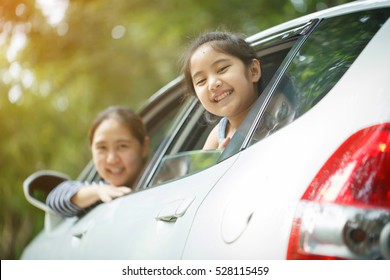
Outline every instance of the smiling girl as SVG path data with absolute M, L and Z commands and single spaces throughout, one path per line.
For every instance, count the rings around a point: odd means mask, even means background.
M 196 95 L 206 110 L 212 114 L 222 117 L 221 121 L 214 128 L 208 137 L 203 149 L 221 149 L 225 147 L 235 132 L 238 127 L 244 119 L 258 96 L 257 85 L 261 76 L 261 71 L 260 64 L 252 47 L 243 39 L 234 34 L 223 32 L 210 32 L 202 35 L 194 40 L 188 49 L 184 58 L 183 71 L 188 89 L 191 93 Z

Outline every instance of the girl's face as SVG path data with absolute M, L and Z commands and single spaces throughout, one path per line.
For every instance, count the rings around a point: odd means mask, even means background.
M 193 54 L 190 61 L 192 81 L 197 95 L 200 101 L 207 111 L 215 115 L 228 117 L 232 118 L 245 116 L 248 111 L 258 96 L 256 88 L 256 84 L 260 78 L 261 74 L 260 65 L 258 60 L 254 59 L 250 66 L 246 66 L 239 58 L 222 52 L 217 52 L 207 43 L 198 48 Z
M 148 140 L 146 138 L 143 146 L 131 133 L 128 128 L 119 121 L 112 118 L 104 120 L 97 128 L 94 134 L 92 142 L 92 153 L 94 163 L 100 176 L 109 183 L 115 186 L 127 186 L 131 187 L 135 181 L 143 167 L 144 160 L 147 154 Z

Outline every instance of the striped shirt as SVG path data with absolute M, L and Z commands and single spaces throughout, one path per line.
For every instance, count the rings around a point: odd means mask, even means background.
M 79 191 L 80 187 L 88 185 L 98 185 L 107 184 L 103 181 L 97 182 L 92 182 L 68 181 L 64 181 L 52 190 L 49 194 L 46 200 L 46 205 L 52 209 L 55 212 L 63 216 L 68 217 L 79 216 L 86 213 L 91 207 L 85 208 L 81 208 L 77 206 L 71 202 L 71 198 Z

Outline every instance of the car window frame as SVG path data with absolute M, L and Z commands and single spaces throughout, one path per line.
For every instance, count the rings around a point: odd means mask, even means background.
M 166 136 L 161 143 L 154 153 L 148 161 L 144 169 L 135 184 L 135 190 L 137 191 L 142 190 L 147 188 L 152 180 L 155 173 L 158 168 L 159 164 L 167 153 L 169 148 L 172 144 L 179 133 L 184 124 L 193 110 L 197 104 L 197 100 L 194 98 L 188 98 L 183 100 L 183 104 L 181 108 L 168 129 Z M 182 79 L 180 82 L 182 83 Z
M 184 76 L 180 76 L 154 94 L 145 107 L 141 109 L 139 113 L 144 120 L 147 127 L 152 125 L 155 116 L 147 116 L 151 112 L 156 111 L 159 115 L 161 110 L 155 108 L 167 109 L 162 103 L 170 105 L 176 103 L 180 100 L 182 103 L 182 107 L 168 128 L 166 135 L 150 157 L 144 169 L 138 179 L 135 185 L 135 190 L 138 191 L 146 189 L 150 187 L 156 172 L 165 156 L 181 152 L 180 147 L 185 141 L 182 134 L 191 130 L 196 122 L 200 119 L 199 114 L 205 108 L 199 107 L 199 101 L 196 97 L 192 96 L 185 97 Z M 270 35 L 265 38 L 262 38 L 248 42 L 255 48 L 258 53 L 265 55 L 275 53 L 280 50 L 290 48 L 287 54 L 273 76 L 269 80 L 252 109 L 227 146 L 215 164 L 220 162 L 244 149 L 250 140 L 251 132 L 255 129 L 258 119 L 260 119 L 280 80 L 287 68 L 307 37 L 320 20 L 316 19 Z M 86 178 L 97 181 L 99 177 L 92 163 L 80 174 L 79 179 Z M 169 181 L 176 180 L 183 177 L 178 177 Z
M 168 126 L 165 132 L 165 136 L 161 138 L 161 143 L 149 152 L 149 158 L 143 172 L 142 172 L 135 185 L 137 190 L 139 184 L 144 180 L 145 172 L 149 170 L 152 163 L 158 159 L 158 155 L 163 151 L 165 146 L 169 141 L 169 135 L 173 136 L 175 133 L 175 125 L 179 125 L 180 119 L 181 117 L 189 107 L 192 107 L 191 103 L 195 101 L 183 99 L 184 92 L 183 81 L 183 77 L 179 76 L 151 96 L 146 103 L 138 112 L 139 116 L 143 119 L 149 135 L 151 130 L 152 131 L 164 124 L 168 121 Z M 91 159 L 77 177 L 76 181 L 83 181 L 92 182 L 101 180 L 101 179 Z M 170 119 L 161 121 L 161 112 L 174 108 L 179 105 L 178 112 Z M 158 121 L 156 124 L 156 118 Z
M 256 128 L 259 121 L 263 117 L 268 104 L 272 98 L 287 69 L 299 51 L 302 46 L 313 31 L 318 26 L 321 21 L 320 19 L 312 19 L 306 23 L 292 28 L 277 35 L 273 35 L 269 36 L 269 41 L 263 39 L 258 43 L 252 43 L 255 47 L 260 45 L 262 47 L 256 50 L 258 54 L 265 50 L 269 52 L 269 48 L 277 48 L 285 44 L 292 43 L 292 46 L 288 53 L 265 88 L 240 126 L 235 133 L 222 154 L 219 161 L 222 161 L 240 152 L 248 147 L 252 136 Z M 277 42 L 275 38 L 280 38 L 281 41 Z
M 194 114 L 197 119 L 201 108 L 197 108 L 199 105 L 199 100 L 193 96 L 186 97 L 183 74 L 163 87 L 150 98 L 144 107 L 139 110 L 139 114 L 145 122 L 146 127 L 150 130 L 157 115 L 161 115 L 161 108 L 172 108 L 172 104 L 182 103 L 182 107 L 176 115 L 167 130 L 166 136 L 162 140 L 160 144 L 150 153 L 151 155 L 135 185 L 135 190 L 138 191 L 149 187 L 164 156 L 170 154 L 181 151 L 179 146 L 174 143 L 178 138 L 183 137 L 180 133 L 184 130 L 191 130 L 191 127 L 184 125 L 188 122 L 193 125 L 194 122 L 188 120 L 192 118 L 191 114 Z M 309 22 L 272 34 L 264 38 L 254 39 L 249 43 L 255 48 L 266 55 L 270 53 L 275 53 L 286 44 L 296 44 L 297 38 L 307 31 L 313 24 L 313 20 Z M 234 136 L 216 164 L 241 150 L 242 142 L 240 135 L 245 131 L 249 131 L 246 124 L 249 122 L 245 120 Z M 264 103 L 265 100 L 276 87 L 277 79 L 283 71 L 279 69 L 286 69 L 286 58 L 290 56 L 289 52 L 268 83 L 255 104 Z M 77 178 L 77 180 L 84 181 L 98 181 L 100 178 L 92 161 L 91 160 Z M 163 121 L 159 121 L 159 125 L 163 124 Z M 290 51 L 294 50 L 294 45 Z
M 248 114 L 246 118 L 233 137 L 221 157 L 221 161 L 249 147 L 254 143 L 259 142 L 257 141 L 252 142 L 252 138 L 260 122 L 264 116 L 272 99 L 278 90 L 280 85 L 287 76 L 286 74 L 288 71 L 290 66 L 305 44 L 319 25 L 325 21 L 332 20 L 332 18 L 317 18 L 308 22 L 307 28 L 303 29 L 301 36 L 290 51 L 285 60 L 277 71 L 269 84 Z M 352 14 L 363 14 L 371 11 L 357 11 Z M 322 99 L 331 89 L 328 90 L 318 101 Z M 294 122 L 297 119 L 306 112 L 293 119 Z M 340 15 L 337 18 L 344 16 Z M 318 103 L 316 102 L 313 106 L 314 106 Z M 344 73 L 339 79 L 341 79 Z
M 181 147 L 191 134 L 187 132 L 192 130 L 200 119 L 200 113 L 205 110 L 202 106 L 198 107 L 199 103 L 198 99 L 193 97 L 191 108 L 187 108 L 186 113 L 177 117 L 177 122 L 172 125 L 173 130 L 170 132 L 170 136 L 155 156 L 137 185 L 137 190 L 146 189 L 150 187 L 158 186 L 187 176 L 192 174 L 186 174 L 183 176 L 179 176 L 168 181 L 155 185 L 152 184 L 157 171 L 166 156 L 170 156 L 176 153 L 182 152 Z M 310 21 L 306 23 L 291 28 L 265 38 L 253 42 L 251 43 L 255 46 L 261 45 L 260 53 L 263 52 L 263 56 L 271 54 L 275 54 L 286 49 L 290 50 L 279 65 L 273 78 L 269 78 L 268 85 L 259 98 L 259 100 L 269 95 L 264 93 L 270 92 L 276 85 L 272 86 L 280 75 L 287 67 L 289 61 L 286 62 L 286 59 L 291 56 L 290 52 L 296 52 L 296 45 L 300 45 L 303 37 L 312 29 L 315 21 Z M 220 157 L 215 164 L 217 164 L 226 158 Z M 223 151 L 222 155 L 226 153 Z M 204 170 L 197 170 L 197 172 Z M 206 168 L 213 166 L 211 165 Z

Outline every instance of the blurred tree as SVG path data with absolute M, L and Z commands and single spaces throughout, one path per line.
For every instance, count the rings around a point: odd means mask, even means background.
M 189 39 L 205 31 L 224 29 L 249 35 L 271 26 L 307 13 L 350 1 L 334 0 L 261 0 L 253 1 L 231 0 L 220 1 L 198 0 L 118 0 L 114 2 L 102 0 L 0 0 L 0 169 L 2 173 L 0 179 L 0 242 L 0 258 L 5 259 L 18 258 L 25 245 L 42 228 L 43 213 L 28 204 L 23 195 L 22 183 L 27 176 L 40 169 L 55 169 L 76 177 L 90 158 L 87 137 L 88 125 L 98 111 L 111 104 L 125 104 L 137 109 L 159 88 L 174 78 L 179 74 L 178 59 Z

